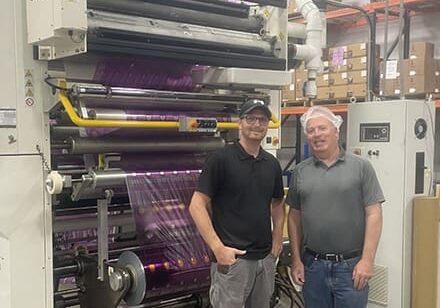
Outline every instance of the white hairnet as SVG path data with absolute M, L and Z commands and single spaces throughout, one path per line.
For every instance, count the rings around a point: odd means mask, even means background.
M 310 108 L 301 116 L 300 120 L 303 127 L 304 132 L 306 133 L 307 123 L 310 119 L 319 117 L 323 117 L 327 119 L 334 125 L 338 132 L 340 127 L 343 122 L 343 120 L 341 116 L 340 115 L 336 115 L 329 109 L 325 107 L 321 106 L 314 106 Z

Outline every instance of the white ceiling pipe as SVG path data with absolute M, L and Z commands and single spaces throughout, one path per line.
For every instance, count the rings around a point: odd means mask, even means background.
M 288 36 L 289 38 L 302 39 L 306 39 L 306 27 L 304 24 L 298 23 L 289 22 L 288 25 Z
M 325 34 L 323 21 L 319 10 L 313 2 L 313 0 L 296 0 L 296 2 L 298 9 L 301 13 L 306 21 L 306 45 L 297 45 L 295 59 L 301 60 L 305 60 L 305 66 L 308 70 L 308 80 L 305 95 L 310 98 L 315 98 L 317 93 L 316 80 L 318 72 L 322 71 L 322 48 L 325 47 L 324 44 L 323 34 Z

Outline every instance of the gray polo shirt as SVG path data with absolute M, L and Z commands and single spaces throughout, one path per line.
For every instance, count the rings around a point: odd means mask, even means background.
M 292 180 L 286 200 L 291 207 L 301 211 L 301 218 L 304 246 L 316 252 L 323 253 L 348 253 L 363 248 L 365 225 L 365 207 L 385 201 L 383 193 L 372 165 L 365 159 L 350 153 L 345 153 L 342 149 L 338 160 L 332 165 L 328 167 L 321 161 L 314 157 L 309 158 L 296 166 L 293 172 Z

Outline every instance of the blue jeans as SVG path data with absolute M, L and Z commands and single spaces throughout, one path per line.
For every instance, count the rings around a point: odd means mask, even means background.
M 305 271 L 305 282 L 303 288 L 303 294 L 306 308 L 363 308 L 367 307 L 369 285 L 360 290 L 354 289 L 354 282 L 352 278 L 353 269 L 360 259 L 360 256 L 339 262 L 316 259 L 312 255 L 305 253 L 303 260 Z

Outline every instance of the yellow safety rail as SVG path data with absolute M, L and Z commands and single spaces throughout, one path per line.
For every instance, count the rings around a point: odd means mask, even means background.
M 120 120 L 110 120 L 88 119 L 84 119 L 78 116 L 71 103 L 69 99 L 62 90 L 59 95 L 59 99 L 64 107 L 69 117 L 74 124 L 80 127 L 100 127 L 123 128 L 172 128 L 179 129 L 179 121 L 146 121 L 126 120 L 128 121 Z M 230 122 L 217 122 L 217 128 L 222 129 L 238 129 L 238 123 Z M 274 123 L 269 124 L 269 128 L 278 128 L 281 124 L 273 114 L 270 120 Z

